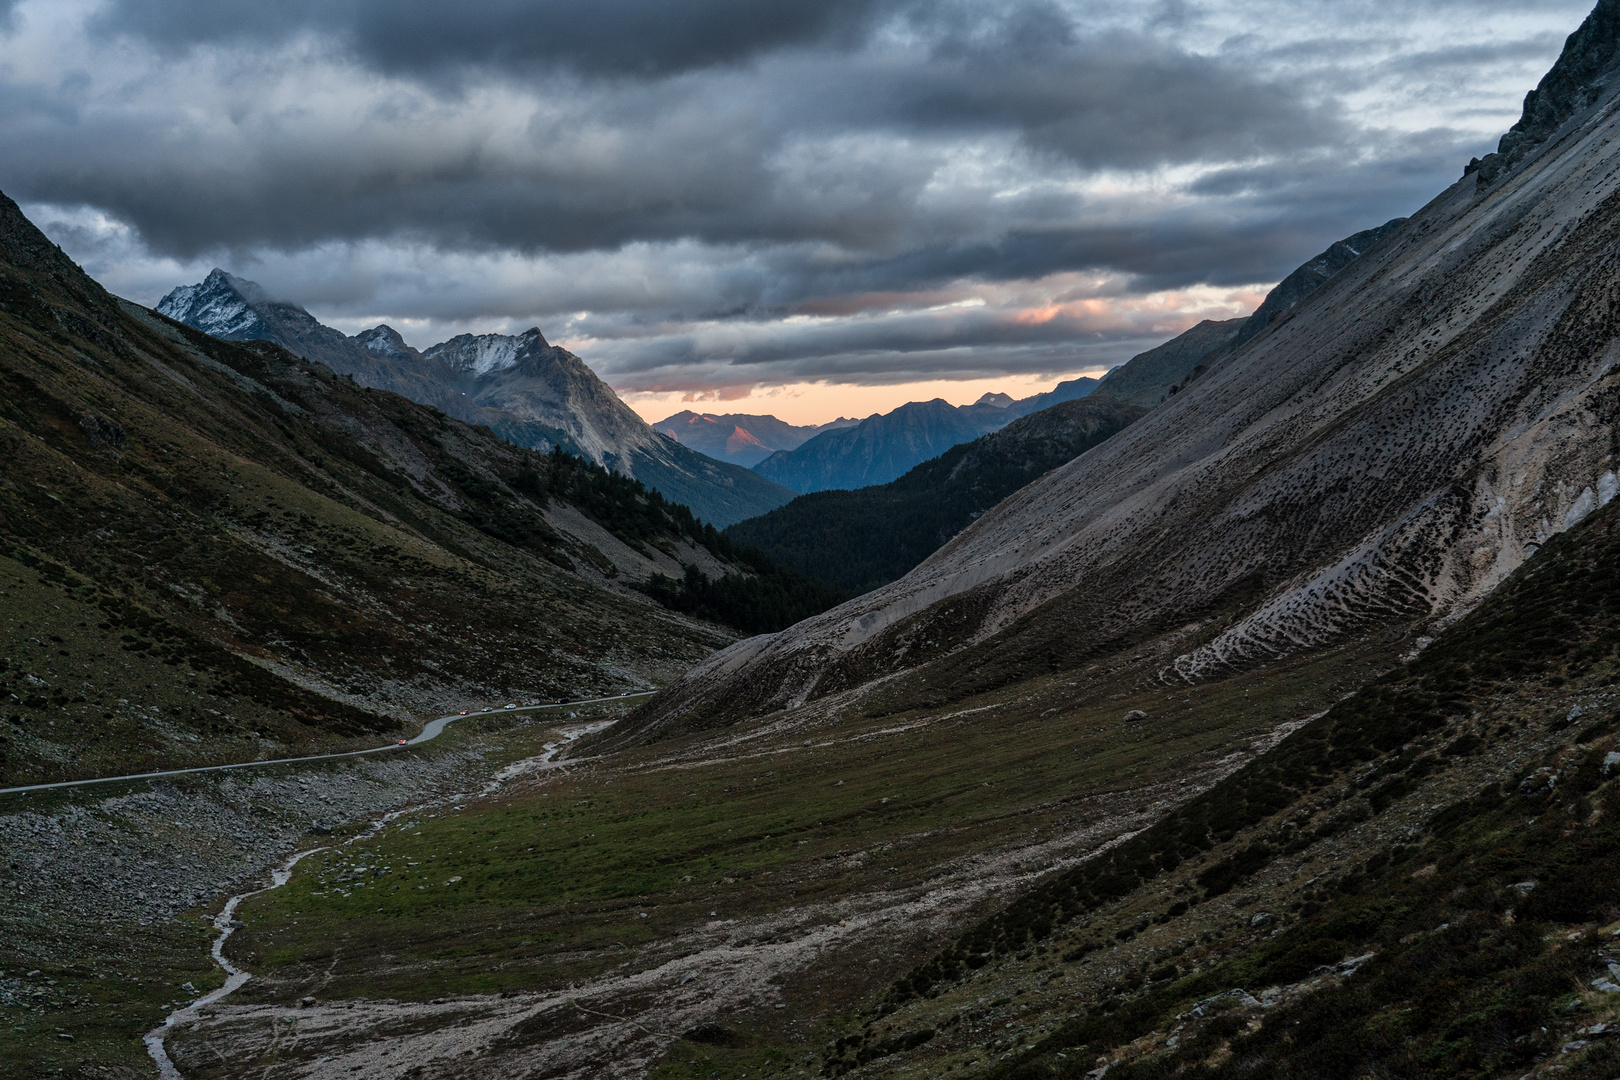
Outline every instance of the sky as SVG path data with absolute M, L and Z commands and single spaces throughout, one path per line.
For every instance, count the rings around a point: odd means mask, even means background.
M 532 326 L 579 355 L 650 421 L 680 409 L 775 414 L 798 424 L 868 414 L 937 395 L 964 404 L 993 389 L 1024 396 L 1080 374 L 1096 375 L 1203 319 L 1246 315 L 1274 282 L 1336 239 L 1419 209 L 1494 145 L 1591 4 L 1539 0 L 568 0 L 0 0 L 0 189 L 110 290 L 147 305 L 220 265 L 351 334 L 385 321 L 420 348 L 462 332 L 517 332 Z

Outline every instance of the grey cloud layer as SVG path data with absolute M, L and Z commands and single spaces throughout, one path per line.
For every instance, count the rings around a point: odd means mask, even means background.
M 100 32 L 135 34 L 170 50 L 203 43 L 277 42 L 311 30 L 334 37 L 369 65 L 391 73 L 440 74 L 458 69 L 493 67 L 525 73 L 569 68 L 584 74 L 656 76 L 745 60 L 770 50 L 858 37 L 875 16 L 901 5 L 884 0 L 693 0 L 464 0 L 294 0 L 114 0 L 94 22 Z
M 1125 169 L 1292 154 L 1342 143 L 1349 133 L 1334 108 L 1306 103 L 1294 89 L 1122 30 L 1081 38 L 1049 8 L 1019 7 L 994 20 L 937 20 L 905 45 L 789 53 L 738 70 L 604 83 L 561 76 L 511 87 L 411 87 L 365 102 L 357 125 L 308 125 L 306 117 L 243 101 L 228 126 L 204 132 L 157 123 L 116 104 L 10 98 L 0 129 L 17 152 L 0 172 L 21 197 L 96 204 L 132 223 L 160 252 L 187 256 L 214 247 L 299 246 L 327 240 L 403 234 L 440 245 L 571 251 L 688 237 L 714 243 L 824 241 L 863 251 L 997 234 L 1072 216 L 1075 196 L 1041 191 L 1009 201 L 963 183 L 958 200 L 933 198 L 941 164 L 968 145 L 1017 163 L 990 184 L 1069 179 L 1075 170 Z
M 927 306 L 917 295 L 974 282 L 1016 284 L 1081 270 L 1106 276 L 1118 298 L 1200 284 L 1227 287 L 1274 280 L 1334 239 L 1420 206 L 1511 121 L 1511 108 L 1580 18 L 1580 6 L 1434 0 L 1400 8 L 1355 0 L 1313 5 L 1307 17 L 1282 0 L 1142 4 L 1096 0 L 920 3 L 916 0 L 470 0 L 286 0 L 59 0 L 0 0 L 0 188 L 28 204 L 55 206 L 69 249 L 95 268 L 157 294 L 221 261 L 334 319 L 414 320 L 421 333 L 567 320 L 598 345 L 591 359 L 631 380 L 836 377 L 890 380 L 907 371 L 1053 370 L 1056 359 L 1134 348 L 1147 322 L 1125 320 L 1110 328 L 1020 320 L 1015 302 L 970 318 L 938 312 L 783 321 L 810 311 L 866 312 L 868 294 L 896 295 L 900 309 Z M 1500 32 L 1455 34 L 1458 23 L 1500 25 Z

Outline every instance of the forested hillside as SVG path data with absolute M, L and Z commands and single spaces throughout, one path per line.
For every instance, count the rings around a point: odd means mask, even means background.
M 1113 435 L 1147 411 L 1145 407 L 1086 398 L 1059 404 L 1017 420 L 1000 431 L 954 447 L 887 484 L 852 490 L 823 491 L 801 496 L 781 508 L 729 527 L 725 533 L 739 544 L 755 547 L 783 566 L 860 594 L 900 577 L 1007 495 Z

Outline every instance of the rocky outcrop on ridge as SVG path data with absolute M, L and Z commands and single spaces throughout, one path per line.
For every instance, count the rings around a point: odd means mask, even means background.
M 1581 26 L 1567 38 L 1557 63 L 1525 97 L 1521 119 L 1500 139 L 1497 152 L 1469 163 L 1467 173 L 1478 171 L 1481 184 L 1490 184 L 1550 138 L 1574 116 L 1605 95 L 1612 86 L 1620 52 L 1620 0 L 1600 0 Z

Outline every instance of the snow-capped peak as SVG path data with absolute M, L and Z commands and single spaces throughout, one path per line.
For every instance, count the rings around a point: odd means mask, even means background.
M 159 313 L 201 330 L 213 336 L 229 340 L 246 340 L 265 335 L 266 326 L 249 301 L 263 299 L 263 290 L 255 283 L 235 278 L 217 267 L 199 284 L 175 288 L 162 299 L 156 309 Z

